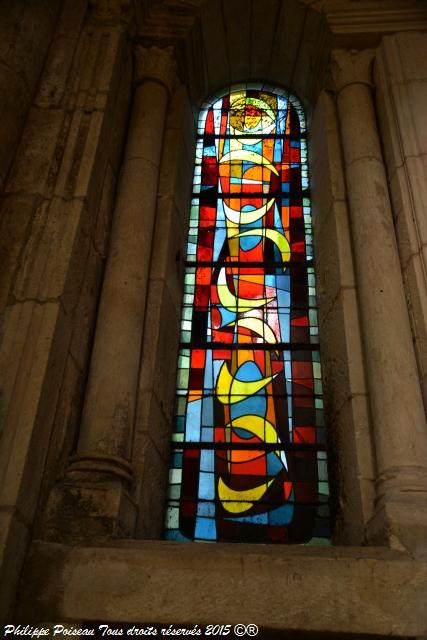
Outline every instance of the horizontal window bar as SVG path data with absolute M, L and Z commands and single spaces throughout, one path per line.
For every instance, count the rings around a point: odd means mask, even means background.
M 230 350 L 237 350 L 250 351 L 254 350 L 281 351 L 289 350 L 292 351 L 304 350 L 309 351 L 319 351 L 319 344 L 313 343 L 262 343 L 242 343 L 238 344 L 214 342 L 200 342 L 193 340 L 190 342 L 180 342 L 180 348 L 183 349 Z
M 293 195 L 292 191 L 284 191 L 281 190 L 277 191 L 266 192 L 258 191 L 246 191 L 224 192 L 219 192 L 215 195 L 217 199 L 234 199 L 263 198 L 265 199 L 274 197 L 280 199 L 294 199 L 298 196 Z M 199 192 L 193 192 L 192 197 L 194 199 L 198 199 L 211 190 L 214 190 L 217 185 L 213 185 L 208 189 L 202 190 Z M 310 189 L 303 189 L 298 197 L 301 198 L 310 198 Z M 294 204 L 288 206 L 303 206 Z
M 258 267 L 262 268 L 267 267 L 283 268 L 284 264 L 287 267 L 303 267 L 307 268 L 314 267 L 315 261 L 310 259 L 310 260 L 275 262 L 277 261 L 232 261 L 228 260 L 208 261 L 194 261 L 194 262 L 187 260 L 184 263 L 186 267 L 211 266 L 220 266 L 233 268 L 236 267 Z
M 212 442 L 202 442 L 204 441 L 192 442 L 187 441 L 181 442 L 172 441 L 172 445 L 173 449 L 179 449 L 184 450 L 188 449 L 209 450 L 242 450 L 266 452 L 282 451 L 289 452 L 301 452 L 305 451 L 309 452 L 318 451 L 323 452 L 327 449 L 324 444 L 308 443 L 297 443 L 283 442 L 274 444 L 272 443 L 242 443 Z
M 306 133 L 303 133 L 297 136 L 293 134 L 283 134 L 278 133 L 272 134 L 255 134 L 212 134 L 203 132 L 197 135 L 198 139 L 210 138 L 221 139 L 241 139 L 245 138 L 250 139 L 269 139 L 288 140 L 297 141 L 302 140 L 306 141 L 307 137 Z M 224 115 L 230 112 L 227 110 L 223 110 Z

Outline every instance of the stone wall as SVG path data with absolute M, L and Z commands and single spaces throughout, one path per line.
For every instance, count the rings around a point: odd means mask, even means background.
M 76 620 L 202 622 L 223 612 L 280 632 L 381 634 L 402 637 L 427 633 L 424 605 L 426 592 L 426 426 L 419 379 L 425 383 L 425 313 L 423 188 L 425 142 L 422 108 L 426 73 L 408 52 L 414 46 L 421 61 L 426 39 L 427 10 L 416 0 L 335 1 L 269 0 L 262 5 L 240 1 L 206 3 L 196 0 L 131 3 L 113 0 L 64 0 L 55 29 L 56 3 L 33 2 L 40 30 L 31 32 L 26 11 L 9 15 L 23 25 L 21 36 L 12 40 L 10 22 L 3 20 L 5 36 L 23 53 L 8 83 L 25 87 L 14 117 L 6 100 L 4 126 L 5 161 L 0 176 L 6 176 L 0 218 L 5 269 L 0 275 L 1 343 L 0 513 L 2 552 L 1 615 L 32 621 Z M 309 119 L 312 189 L 322 351 L 335 511 L 334 544 L 360 546 L 298 549 L 181 545 L 136 539 L 161 537 L 168 459 L 188 208 L 191 192 L 195 124 L 201 100 L 230 83 L 257 78 L 288 87 L 303 100 Z M 18 601 L 16 591 L 25 556 L 27 560 Z M 290 593 L 292 613 L 284 599 Z M 377 126 L 374 96 L 381 130 Z
M 7 269 L 2 272 L 2 339 L 0 359 L 2 397 L 1 414 L 1 463 L 2 485 L 1 498 L 3 577 L 1 602 L 6 611 L 10 605 L 29 535 L 46 498 L 46 491 L 57 478 L 73 447 L 86 374 L 88 355 L 110 226 L 111 206 L 120 159 L 130 89 L 129 58 L 125 37 L 120 27 L 105 27 L 90 20 L 85 2 L 64 2 L 51 47 L 6 185 L 0 214 Z M 29 69 L 32 81 L 37 82 L 36 69 Z M 49 41 L 47 35 L 40 31 L 41 42 Z M 15 119 L 23 117 L 18 108 Z
M 427 204 L 426 178 L 427 172 L 427 131 L 425 121 L 425 107 L 427 96 L 427 66 L 424 61 L 426 54 L 426 42 L 425 33 L 402 33 L 385 37 L 380 48 L 376 67 L 377 99 L 379 119 L 383 134 L 385 156 L 392 200 L 400 257 L 411 318 L 412 327 L 425 404 L 427 408 L 427 279 L 426 274 L 427 252 L 427 225 L 425 212 Z
M 37 84 L 54 31 L 60 5 L 60 0 L 35 0 L 29 3 L 24 0 L 9 0 L 2 3 L 0 9 L 0 32 L 1 36 L 0 61 L 0 116 L 2 124 L 0 138 L 0 188 L 2 188 L 17 147 L 22 131 L 27 111 L 32 101 Z

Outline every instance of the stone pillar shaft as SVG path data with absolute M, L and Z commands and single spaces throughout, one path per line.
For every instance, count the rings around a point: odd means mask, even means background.
M 155 217 L 160 160 L 168 97 L 175 73 L 170 49 L 153 49 L 137 49 L 136 86 L 128 135 L 117 195 L 110 247 L 101 297 L 77 453 L 69 469 L 68 475 L 77 478 L 80 472 L 86 476 L 92 471 L 132 481 L 131 462 L 133 431 L 149 269 L 152 237 Z
M 393 527 L 384 515 L 391 504 L 405 504 L 409 495 L 413 497 L 416 494 L 425 501 L 427 488 L 427 433 L 388 191 L 371 92 L 370 71 L 373 54 L 369 51 L 362 52 L 334 51 L 333 68 L 337 90 L 377 464 L 376 514 L 371 522 L 372 530 L 368 537 L 381 543 L 390 542 L 390 535 L 400 535 L 404 523 L 396 514 L 392 518 L 400 532 L 391 533 Z

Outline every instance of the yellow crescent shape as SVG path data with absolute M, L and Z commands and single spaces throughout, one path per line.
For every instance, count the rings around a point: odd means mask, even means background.
M 269 444 L 275 444 L 280 442 L 277 432 L 273 424 L 264 418 L 256 415 L 245 415 L 234 419 L 226 426 L 233 428 L 241 428 L 251 433 L 256 436 L 261 440 Z M 281 461 L 284 467 L 288 469 L 285 451 L 276 451 L 274 452 Z
M 261 307 L 274 299 L 275 298 L 267 298 L 253 299 L 239 298 L 230 292 L 226 281 L 225 268 L 223 267 L 220 271 L 218 279 L 217 288 L 218 296 L 222 306 L 227 309 L 234 312 L 243 311 L 248 311 L 253 308 Z
M 252 507 L 254 502 L 258 501 L 265 493 L 274 480 L 274 478 L 251 489 L 239 491 L 232 489 L 226 485 L 222 478 L 219 478 L 218 485 L 218 495 L 224 509 L 231 513 L 241 513 L 247 511 Z
M 224 212 L 226 217 L 232 222 L 238 224 L 248 224 L 253 222 L 259 219 L 265 215 L 271 207 L 275 200 L 275 198 L 271 198 L 266 204 L 259 208 L 249 211 L 243 212 L 235 210 L 231 208 L 223 201 Z
M 290 248 L 289 243 L 285 236 L 279 232 L 273 229 L 267 229 L 261 228 L 259 229 L 253 229 L 240 233 L 234 235 L 231 237 L 259 236 L 263 236 L 268 238 L 274 242 L 279 249 L 282 257 L 282 261 L 285 262 L 289 261 L 290 257 Z
M 232 420 L 227 426 L 233 428 L 241 428 L 251 433 L 264 442 L 270 444 L 275 444 L 279 442 L 278 434 L 273 424 L 261 416 L 247 414 L 239 417 Z
M 263 338 L 268 343 L 277 343 L 276 337 L 273 331 L 269 325 L 260 318 L 245 317 L 232 322 L 226 326 L 231 326 L 234 324 L 248 329 L 252 331 Z
M 220 402 L 224 404 L 233 404 L 248 398 L 250 396 L 255 394 L 268 384 L 270 383 L 275 376 L 268 376 L 255 381 L 241 381 L 237 379 L 229 373 L 228 367 L 226 362 L 224 362 L 218 375 L 216 386 L 216 394 Z
M 220 159 L 220 163 L 222 163 L 234 160 L 247 161 L 252 162 L 259 165 L 265 166 L 277 175 L 279 175 L 276 169 L 268 160 L 268 159 L 258 153 L 248 150 L 243 149 L 239 150 L 233 150 L 226 154 Z

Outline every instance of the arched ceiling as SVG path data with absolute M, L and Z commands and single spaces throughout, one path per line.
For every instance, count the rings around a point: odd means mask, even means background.
M 383 33 L 410 28 L 427 28 L 427 2 L 423 0 L 135 0 L 137 13 L 136 38 L 146 44 L 175 45 L 180 62 L 180 75 L 188 86 L 194 105 L 198 105 L 203 98 L 232 83 L 249 80 L 261 80 L 289 88 L 300 97 L 307 108 L 313 104 L 324 82 L 325 73 L 331 46 L 361 47 L 376 46 Z
M 310 7 L 307 0 L 265 0 L 261 2 L 248 0 L 181 0 L 177 3 L 170 0 L 153 0 L 150 15 L 138 35 L 147 43 L 157 43 L 160 36 L 165 44 L 175 44 L 180 62 L 180 75 L 188 86 L 193 103 L 198 105 L 202 99 L 220 89 L 242 81 L 260 80 L 291 89 L 306 105 L 311 104 L 321 85 L 329 55 L 330 32 L 324 14 Z

